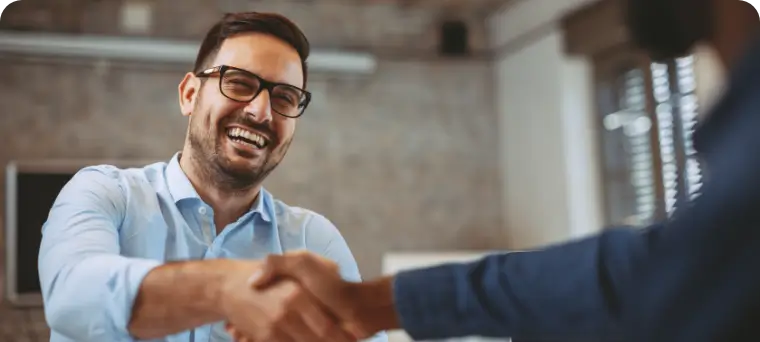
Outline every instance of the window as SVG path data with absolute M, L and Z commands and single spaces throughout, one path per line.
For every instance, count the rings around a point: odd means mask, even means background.
M 701 185 L 701 169 L 692 144 L 692 135 L 696 124 L 697 112 L 696 84 L 694 70 L 694 58 L 690 56 L 664 63 L 652 63 L 635 53 L 619 50 L 614 53 L 602 56 L 596 61 L 597 103 L 601 132 L 602 165 L 603 165 L 606 224 L 610 226 L 625 225 L 644 226 L 666 218 L 673 213 L 678 206 L 696 196 Z
M 659 126 L 660 147 L 663 164 L 663 180 L 665 188 L 665 198 L 666 212 L 671 215 L 678 201 L 684 201 L 694 197 L 701 186 L 701 172 L 693 147 L 692 135 L 697 122 L 697 109 L 696 86 L 694 70 L 694 56 L 689 56 L 665 64 L 653 63 L 651 69 L 654 87 L 655 110 Z M 671 87 L 671 81 L 676 84 Z
M 566 14 L 563 18 L 565 52 L 571 56 L 581 57 L 593 64 L 596 87 L 595 99 L 600 139 L 606 224 L 610 226 L 624 225 L 643 226 L 665 219 L 674 213 L 678 207 L 698 194 L 702 179 L 702 171 L 692 146 L 692 135 L 696 124 L 697 110 L 696 87 L 693 56 L 660 63 L 653 63 L 633 48 L 622 15 L 621 1 L 603 0 L 592 2 Z

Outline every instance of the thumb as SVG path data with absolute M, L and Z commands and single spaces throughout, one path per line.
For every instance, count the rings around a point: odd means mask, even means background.
M 255 288 L 263 288 L 272 284 L 280 275 L 280 267 L 277 266 L 281 264 L 281 256 L 277 255 L 269 255 L 260 268 L 252 274 L 248 281 L 249 284 Z

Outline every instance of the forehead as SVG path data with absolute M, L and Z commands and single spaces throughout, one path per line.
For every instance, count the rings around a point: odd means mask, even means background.
M 303 86 L 303 75 L 300 57 L 295 49 L 285 42 L 271 35 L 260 33 L 246 33 L 227 38 L 222 44 L 212 66 L 227 65 L 250 71 L 268 80 L 293 85 L 299 87 Z

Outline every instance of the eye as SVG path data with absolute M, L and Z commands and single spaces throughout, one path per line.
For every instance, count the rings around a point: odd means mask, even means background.
M 280 95 L 279 98 L 286 101 L 290 103 L 294 103 L 295 101 L 292 96 L 286 95 Z
M 278 99 L 285 101 L 294 106 L 299 104 L 300 98 L 298 90 L 290 87 L 283 86 L 276 88 L 274 96 Z

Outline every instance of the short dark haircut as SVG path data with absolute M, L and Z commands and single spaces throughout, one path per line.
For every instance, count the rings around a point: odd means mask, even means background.
M 297 25 L 287 18 L 279 14 L 273 13 L 247 12 L 227 13 L 208 31 L 202 43 L 195 61 L 194 72 L 198 73 L 209 67 L 211 62 L 216 56 L 225 40 L 235 35 L 247 33 L 262 33 L 271 35 L 285 42 L 294 48 L 300 56 L 302 66 L 304 82 L 303 87 L 306 88 L 307 72 L 307 62 L 310 52 L 310 46 L 309 41 Z
M 687 55 L 697 43 L 712 38 L 714 24 L 713 0 L 624 0 L 625 6 L 625 20 L 633 43 L 638 47 L 646 51 L 654 60 L 663 60 Z

